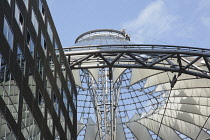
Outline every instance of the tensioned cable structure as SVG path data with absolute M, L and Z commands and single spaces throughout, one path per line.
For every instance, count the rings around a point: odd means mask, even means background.
M 78 91 L 77 104 L 77 118 L 78 122 L 77 129 L 78 139 L 116 140 L 146 140 L 161 139 L 188 140 L 192 139 L 201 140 L 210 138 L 210 122 L 209 118 L 210 102 L 210 63 L 209 65 L 210 50 L 206 49 L 191 47 L 166 45 L 148 44 L 135 44 L 130 41 L 130 36 L 124 30 L 120 31 L 105 29 L 98 29 L 81 34 L 75 41 L 75 46 L 68 48 L 64 48 L 64 51 L 74 76 Z

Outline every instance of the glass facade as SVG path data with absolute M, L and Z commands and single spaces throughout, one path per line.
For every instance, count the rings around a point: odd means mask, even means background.
M 46 13 L 50 13 L 47 4 L 45 0 L 32 1 L 28 0 L 7 0 L 0 3 L 0 28 L 2 29 L 0 33 L 0 96 L 0 113 L 1 117 L 0 122 L 0 139 L 42 140 L 53 139 L 61 139 L 76 140 L 76 112 L 76 108 L 71 93 L 76 93 L 75 86 L 68 87 L 75 84 L 70 70 L 66 61 L 59 62 L 65 59 L 65 56 L 52 20 L 51 17 Z M 38 19 L 41 19 L 48 22 L 39 23 Z M 59 55 L 55 49 L 54 43 L 59 52 Z M 62 68 L 59 64 L 62 63 Z

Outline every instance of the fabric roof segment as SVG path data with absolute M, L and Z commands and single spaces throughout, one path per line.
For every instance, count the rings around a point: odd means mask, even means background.
M 138 120 L 140 120 L 140 116 L 137 114 L 135 114 L 126 124 L 129 128 L 134 134 L 138 140 L 146 140 L 144 139 L 148 140 L 152 140 L 152 138 L 147 129 L 147 128 L 139 123 L 138 124 Z
M 82 85 L 81 81 L 80 76 L 79 70 L 72 70 L 73 75 L 75 80 L 76 85 L 77 85 L 81 87 Z
M 116 124 L 117 123 L 116 128 L 117 132 L 116 130 L 116 140 L 126 140 L 126 136 L 125 135 L 123 126 L 122 121 L 120 117 L 118 117 L 117 120 Z
M 113 71 L 113 78 L 114 84 L 116 81 L 119 77 L 126 69 L 127 68 L 115 68 Z
M 96 82 L 98 82 L 98 69 L 96 68 L 94 69 L 88 69 L 89 71 L 92 75 Z
M 207 79 L 195 79 L 193 80 L 189 80 L 177 81 L 177 82 L 174 87 L 173 90 L 179 89 L 183 89 L 196 88 L 208 88 L 210 85 L 210 81 Z M 156 89 L 156 93 L 158 91 L 164 91 L 168 90 L 168 92 L 171 88 L 171 87 L 170 83 L 166 83 L 164 84 L 158 85 Z
M 86 134 L 85 135 L 85 139 L 83 140 L 93 140 L 97 138 L 97 134 L 96 136 L 97 132 L 97 124 L 92 120 L 94 119 L 90 118 L 88 120 Z
M 151 76 L 159 73 L 163 73 L 163 71 L 155 70 L 140 69 L 137 69 L 133 68 L 132 71 L 130 83 L 130 85 L 132 85 L 137 82 Z

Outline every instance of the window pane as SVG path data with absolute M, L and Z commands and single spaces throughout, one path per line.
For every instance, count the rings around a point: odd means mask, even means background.
M 23 28 L 24 20 L 22 15 L 16 3 L 15 4 L 15 18 L 20 28 L 21 32 L 23 32 Z
M 50 38 L 50 39 L 52 43 L 53 36 L 52 29 L 48 20 L 47 28 L 48 34 Z
M 28 8 L 28 0 L 23 0 L 26 7 L 27 10 Z
M 11 49 L 13 48 L 13 37 L 14 37 L 11 29 L 10 28 L 8 23 L 6 19 L 4 17 L 4 28 L 3 32 L 6 39 Z
M 38 22 L 35 14 L 33 9 L 32 8 L 32 13 L 31 20 L 35 30 L 38 35 Z

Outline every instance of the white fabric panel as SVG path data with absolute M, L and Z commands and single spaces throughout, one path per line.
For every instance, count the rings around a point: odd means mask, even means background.
M 171 91 L 171 95 L 169 96 L 174 97 L 178 97 L 176 96 L 181 97 L 189 97 L 187 96 L 194 97 L 203 97 L 207 98 L 205 97 L 210 97 L 210 88 L 196 88 L 194 89 L 187 89 L 177 90 L 173 90 Z
M 177 81 L 177 82 L 174 86 L 173 90 L 180 89 L 196 88 L 197 88 L 201 87 L 206 88 L 210 87 L 210 80 L 208 79 L 192 79 L 194 80 L 189 80 Z M 170 83 L 168 83 L 159 85 L 158 86 L 156 89 L 156 91 L 170 90 L 171 88 L 171 87 Z
M 79 70 L 72 70 L 73 75 L 75 80 L 76 85 L 80 86 L 80 88 L 82 84 L 81 83 L 80 75 Z
M 115 68 L 113 71 L 113 83 L 115 83 L 118 78 L 126 69 L 127 68 Z
M 210 98 L 202 97 L 170 97 L 170 102 L 178 103 L 183 104 L 200 105 L 205 106 L 210 106 Z
M 116 140 L 126 140 L 126 138 L 123 127 L 121 118 L 119 117 L 117 117 L 116 131 Z
M 207 122 L 206 121 L 206 120 L 208 117 L 206 117 L 199 115 L 191 113 L 181 111 L 173 110 L 166 109 L 166 110 L 165 114 L 170 117 L 176 118 L 180 120 L 185 121 L 190 123 L 195 124 L 199 126 L 203 127 L 204 124 L 206 122 L 206 125 L 205 128 L 210 129 L 210 121 Z M 161 114 L 163 114 L 163 111 L 158 112 Z
M 179 131 L 189 137 L 193 139 L 197 139 L 196 138 L 200 131 L 200 127 L 197 126 L 193 124 L 191 124 L 187 122 L 176 119 L 170 117 L 164 116 L 163 122 L 162 123 L 175 129 Z M 199 140 L 206 139 L 206 138 L 210 137 L 210 135 L 203 131 L 202 130 L 197 140 Z M 162 117 L 162 115 L 154 114 L 148 117 L 148 118 L 152 119 L 156 121 L 160 122 L 160 121 Z M 162 128 L 163 124 L 161 127 Z
M 128 127 L 138 140 L 152 140 L 151 136 L 146 128 L 147 127 L 145 127 L 136 121 L 140 119 L 140 116 L 137 114 L 135 114 L 130 121 L 125 124 L 128 126 Z
M 98 70 L 100 69 L 97 68 L 93 68 L 95 69 L 88 69 L 91 74 L 97 83 L 98 83 Z
M 172 80 L 175 74 L 170 72 L 163 72 L 165 73 L 160 73 L 155 75 L 148 78 L 144 86 L 146 88 L 152 86 L 161 84 L 165 83 L 169 83 L 169 81 Z M 178 81 L 184 80 L 185 78 L 185 80 L 190 79 L 196 78 L 197 77 L 185 74 L 180 74 L 182 75 L 178 77 Z M 170 77 L 170 80 L 169 79 Z
M 93 118 L 89 118 L 88 121 L 86 131 L 84 140 L 96 140 L 97 126 L 97 124 L 91 119 Z
M 79 134 L 84 127 L 85 125 L 82 123 L 78 121 L 77 122 L 77 136 Z
M 137 69 L 133 68 L 132 71 L 131 77 L 130 84 L 131 85 L 139 81 L 140 80 L 141 80 L 150 76 L 154 75 L 158 73 L 162 73 L 164 71 L 155 70 L 141 69 Z
M 198 114 L 205 116 L 208 116 L 210 113 L 210 107 L 204 106 L 195 105 L 185 104 L 180 104 L 168 103 L 167 108 L 174 109 L 172 110 L 177 110 L 191 113 Z
M 163 139 L 169 140 L 167 139 L 176 140 L 181 140 L 181 139 L 171 128 L 164 125 L 161 125 L 161 128 L 159 133 L 159 137 L 161 137 Z M 145 118 L 138 121 L 140 123 L 151 130 L 152 131 L 157 134 L 160 126 L 160 123 L 150 119 Z M 157 119 L 159 120 L 162 118 Z

